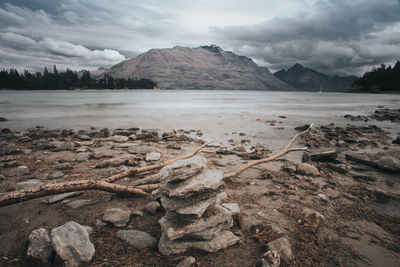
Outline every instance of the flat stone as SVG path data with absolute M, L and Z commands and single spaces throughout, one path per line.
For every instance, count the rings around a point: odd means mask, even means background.
M 282 237 L 268 243 L 268 247 L 271 251 L 275 251 L 274 250 L 279 252 L 281 259 L 282 259 L 287 262 L 293 259 L 293 254 L 290 243 L 285 237 Z
M 180 261 L 176 266 L 177 267 L 194 267 L 196 262 L 196 259 L 193 257 L 191 256 L 187 256 L 185 257 L 181 260 Z
M 163 232 L 167 236 L 169 240 L 173 240 L 177 239 L 194 232 L 199 232 L 211 227 L 214 227 L 219 224 L 227 222 L 230 223 L 232 220 L 232 215 L 229 211 L 224 208 L 220 206 L 210 206 L 207 210 L 202 217 L 192 222 L 185 222 L 175 217 L 173 213 L 167 211 L 165 216 L 160 219 L 159 222 Z
M 74 209 L 86 206 L 92 203 L 92 201 L 88 199 L 78 199 L 80 200 L 75 200 L 65 205 L 67 206 Z
M 240 208 L 238 204 L 239 203 L 223 203 L 222 206 L 223 207 L 228 210 L 234 215 L 236 215 L 240 213 Z
M 189 198 L 172 198 L 165 196 L 161 196 L 161 203 L 164 208 L 164 209 L 169 210 L 175 211 L 180 209 L 184 209 L 187 207 L 191 207 L 195 205 L 200 202 L 205 201 L 209 199 L 213 199 L 217 198 L 216 201 L 217 205 L 218 199 L 217 197 L 218 193 L 217 191 L 208 191 L 210 192 L 206 192 L 194 195 Z
M 29 174 L 29 171 L 28 167 L 24 166 L 18 166 L 17 168 L 12 170 L 9 174 L 11 175 L 9 176 L 21 176 Z
M 148 161 L 157 161 L 161 158 L 161 154 L 157 152 L 152 152 L 148 154 L 146 154 L 146 156 L 145 160 Z
M 90 153 L 84 152 L 80 153 L 77 153 L 75 156 L 76 161 L 81 162 L 88 161 L 89 157 L 90 157 Z
M 211 169 L 203 169 L 201 172 L 179 183 L 173 184 L 169 183 L 159 188 L 161 192 L 165 192 L 169 197 L 173 197 L 184 198 L 196 193 L 198 193 L 209 190 L 217 190 L 223 183 L 223 173 L 221 170 Z
M 6 176 L 5 176 L 2 174 L 0 174 L 0 181 L 2 181 L 6 180 Z
M 171 241 L 165 234 L 162 234 L 161 238 L 158 245 L 159 250 L 163 255 L 178 254 L 183 253 L 189 249 L 198 249 L 209 252 L 215 252 L 228 247 L 237 243 L 240 239 L 239 237 L 235 236 L 232 232 L 228 231 L 223 231 L 213 239 L 209 241 L 184 240 L 175 240 Z
M 145 232 L 136 230 L 121 230 L 116 233 L 117 237 L 123 240 L 129 244 L 130 245 L 134 247 L 142 249 L 147 248 L 156 248 L 157 246 L 158 240 L 152 236 Z
M 117 227 L 125 227 L 128 223 L 130 220 L 131 211 L 127 209 L 115 208 L 111 208 L 106 210 L 105 211 L 102 220 L 113 224 Z
M 179 150 L 181 149 L 181 146 L 175 142 L 172 142 L 168 144 L 166 148 L 168 149 L 172 149 Z
M 242 214 L 244 215 L 242 216 L 240 216 L 239 219 L 241 229 L 242 229 L 245 231 L 249 231 L 254 227 L 262 226 L 263 224 L 260 220 L 253 215 Z
M 15 189 L 18 190 L 29 189 L 38 187 L 44 185 L 42 184 L 44 183 L 39 180 L 35 179 L 31 179 L 23 182 L 21 182 L 15 185 Z
M 390 172 L 400 172 L 400 161 L 392 157 L 386 156 L 383 157 L 376 161 L 376 163 L 380 169 Z
M 75 222 L 71 221 L 59 227 L 53 229 L 50 236 L 51 242 L 54 249 L 59 257 L 64 261 L 66 266 L 78 266 L 84 263 L 88 263 L 92 258 L 95 252 L 95 248 L 89 239 L 89 235 L 86 229 L 82 226 Z
M 85 141 L 90 141 L 91 139 L 92 138 L 87 135 L 79 135 L 77 136 L 80 140 Z
M 311 153 L 311 155 L 310 156 L 312 161 L 332 161 L 336 159 L 338 154 L 337 151 L 333 151 L 333 150 L 331 151 L 317 152 Z
M 95 165 L 95 168 L 100 168 L 113 167 L 117 167 L 123 165 L 130 165 L 133 163 L 134 159 L 132 156 L 121 156 L 115 158 L 104 160 L 100 162 Z
M 229 230 L 233 225 L 233 221 L 231 221 L 229 222 L 221 223 L 214 227 L 208 228 L 202 231 L 189 234 L 184 237 L 184 239 L 189 240 L 211 240 L 213 239 L 224 230 Z
M 128 152 L 134 154 L 141 154 L 145 155 L 153 152 L 153 147 L 149 146 L 136 145 L 128 148 Z
M 49 141 L 49 146 L 50 146 L 52 151 L 56 151 L 73 150 L 74 148 L 74 143 L 70 142 L 54 141 L 50 142 Z
M 110 139 L 114 142 L 120 143 L 125 142 L 127 142 L 129 139 L 129 137 L 120 135 L 113 135 L 115 136 L 111 136 Z
M 59 202 L 65 199 L 75 197 L 80 195 L 84 192 L 82 191 L 73 191 L 75 192 L 71 192 L 60 194 L 59 194 L 48 199 L 47 202 L 49 204 L 51 204 Z
M 50 179 L 55 179 L 63 177 L 65 174 L 61 171 L 56 171 L 50 174 L 49 175 L 47 178 Z
M 363 154 L 346 153 L 345 155 L 346 159 L 351 161 L 366 165 L 374 167 L 378 167 L 377 163 L 375 161 L 369 160 L 367 155 Z
M 184 180 L 198 173 L 206 167 L 207 161 L 203 156 L 198 155 L 184 160 L 180 160 L 173 163 L 162 168 L 158 174 L 160 177 L 160 181 L 162 182 L 166 181 L 171 182 L 175 182 L 179 181 Z
M 300 174 L 305 175 L 316 176 L 320 175 L 319 171 L 318 170 L 315 166 L 312 165 L 307 163 L 299 163 L 297 166 L 297 173 Z
M 215 198 L 211 198 L 201 201 L 200 201 L 190 206 L 189 206 L 175 210 L 176 213 L 181 215 L 194 216 L 198 218 L 200 218 L 207 209 L 207 208 L 216 203 L 216 198 L 214 197 Z
M 45 228 L 41 228 L 33 230 L 29 237 L 29 246 L 27 252 L 27 256 L 42 263 L 48 263 L 53 250 L 49 236 L 48 232 Z
M 13 155 L 21 153 L 21 150 L 14 144 L 8 144 L 3 147 L 2 148 L 0 151 L 0 155 Z

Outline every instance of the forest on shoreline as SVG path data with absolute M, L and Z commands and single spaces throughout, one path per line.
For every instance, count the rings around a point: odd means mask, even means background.
M 65 71 L 58 71 L 55 65 L 51 71 L 46 67 L 43 72 L 37 72 L 33 74 L 26 70 L 22 73 L 19 73 L 16 69 L 4 70 L 0 71 L 0 89 L 29 90 L 71 90 L 80 88 L 81 89 L 154 89 L 158 85 L 150 79 L 142 78 L 131 78 L 127 79 L 121 78 L 115 78 L 110 75 L 104 75 L 104 78 L 96 79 L 92 78 L 89 71 L 85 70 L 78 74 L 77 72 L 69 69 Z
M 374 68 L 370 71 L 365 73 L 362 77 L 354 81 L 353 85 L 347 90 L 350 92 L 371 92 L 375 93 L 384 92 L 400 92 L 400 61 L 397 61 L 393 68 L 392 66 L 386 67 L 383 63 L 379 68 Z

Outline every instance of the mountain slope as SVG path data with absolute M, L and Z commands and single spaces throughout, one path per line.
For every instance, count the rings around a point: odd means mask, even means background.
M 336 76 L 332 77 L 327 75 L 305 67 L 297 63 L 291 68 L 287 70 L 281 70 L 273 74 L 281 80 L 289 84 L 297 90 L 302 91 L 319 91 L 320 89 L 323 91 L 331 91 L 344 92 L 354 81 L 357 77 L 353 76 L 349 76 L 341 77 Z
M 171 49 L 152 49 L 134 59 L 125 61 L 118 64 L 105 71 L 104 74 L 109 74 L 115 77 L 127 78 L 132 77 L 142 77 L 151 79 L 156 82 L 161 89 L 219 89 L 242 90 L 293 90 L 292 87 L 278 79 L 265 68 L 260 67 L 249 58 L 225 51 L 214 45 L 194 48 L 180 47 L 175 47 Z

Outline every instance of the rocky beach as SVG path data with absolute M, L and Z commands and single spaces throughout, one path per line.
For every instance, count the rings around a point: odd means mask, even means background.
M 322 124 L 314 125 L 309 133 L 302 135 L 295 146 L 309 146 L 309 152 L 297 152 L 302 161 L 296 162 L 285 157 L 249 168 L 237 176 L 224 179 L 224 175 L 247 163 L 273 155 L 269 148 L 254 142 L 245 132 L 233 133 L 227 143 L 211 142 L 197 155 L 161 168 L 128 176 L 114 183 L 120 185 L 141 187 L 149 193 L 147 197 L 132 196 L 95 190 L 77 191 L 53 195 L 0 207 L 0 229 L 2 244 L 0 248 L 0 266 L 46 265 L 51 266 L 86 264 L 90 266 L 218 266 L 318 266 L 349 265 L 396 266 L 400 259 L 399 234 L 400 220 L 400 156 L 399 137 L 392 138 L 384 129 L 373 124 L 374 121 L 385 122 L 387 127 L 399 122 L 400 111 L 382 108 L 367 116 L 345 115 L 348 125 Z M 59 130 L 38 127 L 17 132 L 3 127 L 0 132 L 0 197 L 13 191 L 39 187 L 47 184 L 83 180 L 100 181 L 127 170 L 159 164 L 195 151 L 208 140 L 202 140 L 203 131 L 190 129 L 165 131 L 134 128 L 121 129 Z M 143 186 L 150 183 L 155 180 L 159 182 L 155 187 Z M 370 124 L 362 125 L 353 122 L 367 120 Z M 299 123 L 298 132 L 309 127 Z

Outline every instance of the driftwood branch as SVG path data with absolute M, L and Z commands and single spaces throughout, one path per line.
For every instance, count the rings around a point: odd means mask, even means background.
M 150 195 L 144 191 L 146 187 L 137 188 L 116 184 L 114 184 L 103 181 L 79 180 L 80 181 L 75 181 L 60 183 L 52 183 L 41 186 L 36 188 L 20 190 L 7 193 L 0 196 L 0 207 L 41 197 L 56 194 L 64 193 L 73 191 L 90 190 L 99 190 L 116 193 L 124 194 L 128 194 L 133 196 L 137 196 L 144 197 Z
M 295 135 L 289 142 L 285 147 L 283 150 L 278 153 L 267 158 L 252 161 L 238 168 L 232 172 L 224 174 L 224 179 L 230 178 L 236 176 L 251 167 L 256 165 L 273 161 L 291 152 L 296 151 L 308 151 L 308 147 L 298 148 L 290 148 L 290 147 L 295 141 L 298 137 L 310 132 L 311 128 L 313 124 L 311 124 L 308 129 Z

